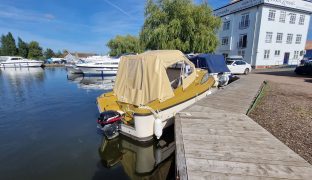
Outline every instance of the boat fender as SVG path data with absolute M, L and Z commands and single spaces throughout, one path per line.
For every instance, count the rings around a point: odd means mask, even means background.
M 162 120 L 160 118 L 156 118 L 154 122 L 154 133 L 158 140 L 162 135 L 162 131 L 163 129 L 162 124 Z

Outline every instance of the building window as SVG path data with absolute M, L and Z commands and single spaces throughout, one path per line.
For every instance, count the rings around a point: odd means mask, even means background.
M 264 53 L 264 59 L 269 59 L 270 54 L 270 50 L 265 50 Z
M 296 22 L 296 14 L 292 13 L 290 13 L 290 24 L 295 24 Z
M 249 13 L 245 14 L 243 14 L 241 18 L 241 22 L 239 24 L 239 28 L 241 29 L 245 29 L 249 27 L 250 22 L 249 17 Z
M 243 57 L 244 59 L 245 55 L 245 50 L 239 50 L 238 53 L 238 55 Z
M 265 42 L 268 43 L 272 43 L 273 32 L 266 32 L 266 38 Z
M 301 34 L 297 34 L 296 38 L 296 42 L 294 43 L 298 44 L 301 44 L 302 36 Z
M 286 40 L 287 44 L 292 44 L 293 36 L 293 34 L 287 34 L 287 42 Z
M 283 39 L 283 33 L 277 33 L 276 42 L 277 43 L 282 43 Z
M 275 50 L 275 56 L 280 56 L 280 50 Z
M 240 36 L 238 46 L 238 48 L 246 48 L 247 46 L 247 34 L 243 34 L 241 35 Z
M 227 21 L 223 23 L 223 31 L 229 30 L 230 28 L 230 21 Z
M 222 46 L 225 46 L 229 44 L 229 37 L 223 37 L 222 40 Z
M 281 11 L 280 14 L 279 22 L 285 23 L 286 19 L 286 11 Z
M 270 21 L 275 21 L 275 19 L 276 11 L 274 10 L 269 10 L 269 14 L 268 19 Z
M 305 55 L 305 51 L 300 51 L 300 56 L 304 56 Z
M 305 19 L 305 15 L 300 15 L 299 21 L 299 25 L 304 25 Z
M 299 51 L 294 51 L 294 59 L 298 59 L 299 57 Z

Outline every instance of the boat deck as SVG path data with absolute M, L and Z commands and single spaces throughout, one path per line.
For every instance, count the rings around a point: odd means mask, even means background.
M 312 166 L 280 141 L 246 115 L 249 108 L 260 88 L 263 80 L 253 75 L 249 75 L 231 84 L 224 89 L 220 90 L 195 104 L 177 115 L 175 122 L 176 156 L 177 175 L 182 179 L 285 179 L 312 179 Z

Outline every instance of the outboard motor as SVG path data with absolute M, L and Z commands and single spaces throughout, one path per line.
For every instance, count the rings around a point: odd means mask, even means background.
M 114 122 L 118 122 L 122 120 L 122 118 L 121 114 L 116 111 L 105 111 L 101 113 L 99 119 L 98 117 L 97 123 L 103 127 L 106 125 L 116 123 Z
M 99 118 L 98 118 L 97 122 L 101 127 L 101 128 L 104 132 L 104 133 L 108 139 L 112 139 L 118 136 L 119 134 L 120 124 L 122 120 L 122 116 L 119 112 L 113 111 L 106 111 L 101 113 Z

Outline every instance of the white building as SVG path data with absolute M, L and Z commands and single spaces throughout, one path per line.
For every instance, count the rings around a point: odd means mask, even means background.
M 254 67 L 259 68 L 276 65 L 287 64 L 297 64 L 303 56 L 310 22 L 310 15 L 312 12 L 312 2 L 301 0 L 240 0 L 214 10 L 214 14 L 222 18 L 222 26 L 218 34 L 220 40 L 220 44 L 217 49 L 217 53 L 226 55 L 242 55 L 246 61 Z

